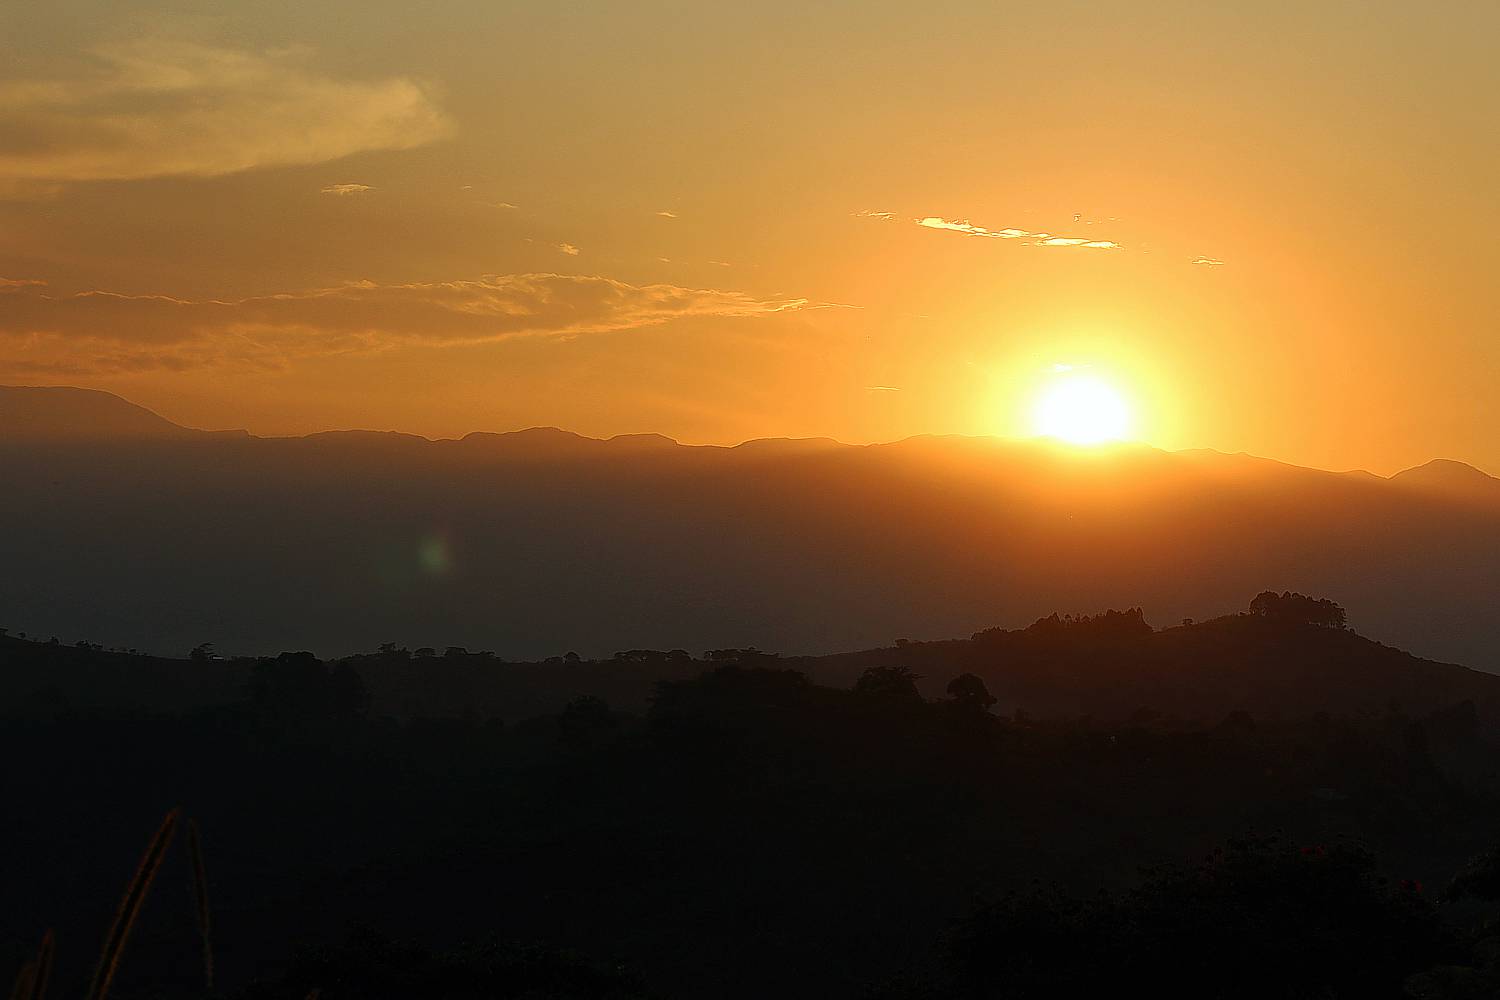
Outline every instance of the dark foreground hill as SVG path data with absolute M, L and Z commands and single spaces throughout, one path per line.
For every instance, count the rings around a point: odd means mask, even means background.
M 653 997 L 1046 998 L 1144 991 L 1165 998 L 1453 998 L 1495 996 L 1500 857 L 1500 745 L 1494 676 L 1414 658 L 1337 628 L 1332 604 L 1262 594 L 1253 613 L 1152 632 L 1135 612 L 1041 621 L 1026 629 L 794 661 L 746 650 L 718 650 L 707 660 L 634 649 L 608 661 L 511 664 L 461 650 L 386 650 L 333 662 L 294 652 L 267 659 L 169 659 L 0 637 L 0 790 L 8 815 L 0 830 L 0 969 L 18 969 L 50 926 L 58 946 L 54 995 L 82 995 L 94 956 L 149 834 L 172 806 L 198 824 L 217 994 L 249 1000 L 346 1000 Z M 187 831 L 178 832 L 122 956 L 115 997 L 200 998 L 206 994 Z
M 860 448 L 824 441 L 756 441 L 735 448 L 689 447 L 647 434 L 597 441 L 548 428 L 435 442 L 407 435 L 348 432 L 281 440 L 186 431 L 101 392 L 0 389 L 0 624 L 178 654 L 206 641 L 235 652 L 268 653 L 283 645 L 337 655 L 391 640 L 413 647 L 443 641 L 522 660 L 566 651 L 597 657 L 618 649 L 750 645 L 793 653 L 824 653 L 1024 624 L 1052 611 L 1140 605 L 1153 622 L 1206 617 L 1265 587 L 1340 595 L 1364 634 L 1421 653 L 1492 670 L 1500 650 L 1493 598 L 1500 590 L 1500 481 L 1458 463 L 1437 463 L 1391 478 L 1301 469 L 1249 457 L 1131 447 L 1084 454 L 991 439 L 924 438 Z
M 1120 723 L 1141 713 L 1183 722 L 1215 722 L 1236 711 L 1266 720 L 1305 718 L 1319 713 L 1373 717 L 1397 710 L 1422 714 L 1468 702 L 1482 718 L 1500 724 L 1500 676 L 1412 656 L 1348 630 L 1247 612 L 1154 630 L 1138 608 L 1079 618 L 1051 616 L 1022 629 L 987 628 L 968 639 L 916 642 L 815 657 L 782 656 L 749 648 L 716 649 L 695 656 L 684 650 L 627 649 L 598 660 L 569 655 L 540 661 L 506 661 L 485 650 L 385 647 L 328 662 L 359 677 L 372 715 L 406 719 L 469 717 L 513 721 L 560 710 L 577 697 L 598 696 L 627 711 L 645 711 L 660 682 L 684 680 L 726 663 L 800 671 L 816 682 L 844 688 L 872 667 L 908 669 L 923 696 L 940 699 L 952 678 L 969 673 L 983 680 L 1001 714 Z M 207 646 L 192 658 L 167 658 L 0 633 L 0 718 L 64 713 L 189 711 L 234 703 L 265 659 L 216 656 Z M 280 654 L 300 662 L 320 662 L 306 652 Z

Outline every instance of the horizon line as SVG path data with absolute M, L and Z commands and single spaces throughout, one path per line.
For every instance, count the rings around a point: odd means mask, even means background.
M 551 424 L 537 424 L 503 430 L 474 429 L 457 436 L 432 436 L 412 431 L 358 427 L 332 427 L 298 433 L 276 434 L 257 433 L 245 428 L 202 428 L 183 424 L 111 390 L 68 384 L 38 385 L 0 384 L 0 390 L 57 390 L 104 395 L 141 410 L 174 427 L 204 434 L 243 436 L 260 440 L 297 440 L 326 435 L 351 434 L 387 435 L 411 438 L 431 443 L 460 442 L 476 436 L 509 436 L 547 430 L 582 440 L 603 443 L 635 438 L 658 439 L 677 448 L 731 450 L 761 443 L 825 443 L 842 448 L 880 448 L 921 440 L 991 441 L 1002 444 L 1046 450 L 1083 459 L 1124 451 L 1148 451 L 1168 455 L 1212 454 L 1228 458 L 1242 458 L 1339 476 L 1368 475 L 1388 482 L 1403 474 L 1438 463 L 1451 463 L 1464 466 L 1493 480 L 1500 477 L 1469 461 L 1438 456 L 1384 475 L 1362 467 L 1340 469 L 1306 465 L 1244 451 L 1231 452 L 1208 446 L 1168 449 L 1140 439 L 1114 439 L 1084 446 L 1045 436 L 1021 436 L 951 432 L 924 432 L 887 440 L 852 442 L 824 435 L 791 436 L 787 435 L 747 438 L 734 443 L 684 441 L 657 431 L 630 431 L 599 437 Z

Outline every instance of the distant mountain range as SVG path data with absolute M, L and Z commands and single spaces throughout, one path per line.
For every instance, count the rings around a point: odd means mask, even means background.
M 1426 655 L 1500 671 L 1500 481 L 1460 462 L 1438 461 L 1390 477 L 1311 470 L 1242 455 L 1123 446 L 1083 454 L 994 438 L 929 437 L 858 447 L 821 439 L 752 441 L 734 448 L 685 446 L 652 434 L 594 440 L 552 428 L 433 441 L 411 435 L 352 431 L 283 438 L 188 430 L 108 393 L 66 388 L 0 388 L 0 524 L 0 626 L 177 654 L 208 640 L 228 652 L 263 653 L 293 646 L 335 656 L 394 640 L 411 646 L 461 644 L 520 659 L 576 650 L 588 657 L 627 648 L 755 646 L 795 653 L 821 653 L 1026 624 L 1053 611 L 1084 612 L 1139 605 L 1156 625 L 1219 614 L 1265 589 L 1300 591 L 1338 599 L 1362 634 Z

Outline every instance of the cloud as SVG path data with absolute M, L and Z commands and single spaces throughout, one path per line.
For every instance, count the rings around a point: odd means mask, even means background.
M 46 286 L 47 282 L 35 279 L 12 279 L 0 277 L 0 291 L 32 287 L 41 287 Z
M 373 190 L 373 186 L 356 183 L 336 183 L 321 188 L 320 193 L 344 196 L 360 194 Z
M 946 220 L 939 217 L 926 217 L 916 220 L 918 225 L 926 228 L 956 232 L 967 235 L 992 239 L 1021 240 L 1025 245 L 1045 247 L 1077 247 L 1089 249 L 1122 249 L 1121 244 L 1114 241 L 1058 236 L 1044 232 L 1035 232 L 1014 228 L 994 230 L 975 225 L 967 220 Z
M 989 238 L 1014 239 L 1048 234 L 1034 234 L 1018 229 L 992 230 L 975 225 L 966 220 L 947 220 L 937 217 L 927 217 L 917 220 L 917 224 L 927 228 L 951 231 Z
M 655 213 L 657 216 L 669 219 L 675 219 L 680 218 L 676 212 L 668 210 L 663 210 Z
M 872 385 L 864 387 L 866 391 L 885 392 L 896 392 L 903 391 L 901 387 L 882 385 Z
M 43 188 L 62 182 L 136 179 L 167 176 L 215 176 L 261 167 L 319 163 L 365 151 L 405 149 L 427 144 L 451 132 L 451 124 L 424 85 L 405 77 L 365 80 L 336 79 L 308 68 L 306 51 L 237 49 L 160 39 L 144 39 L 93 49 L 85 69 L 68 76 L 45 79 L 16 79 L 0 82 L 0 185 Z
M 606 278 L 545 273 L 402 284 L 352 283 L 334 287 L 226 300 L 87 291 L 69 295 L 50 294 L 41 283 L 0 283 L 0 370 L 82 372 L 182 369 L 226 365 L 274 370 L 298 358 L 378 351 L 406 346 L 472 344 L 525 336 L 571 337 L 638 329 L 681 319 L 766 317 L 809 307 L 805 298 L 758 298 L 743 292 L 657 284 L 636 286 Z
M 558 244 L 556 248 L 565 255 L 574 256 L 578 256 L 581 252 L 577 246 L 566 242 Z
M 862 210 L 858 212 L 852 213 L 853 217 L 864 218 L 870 218 L 882 221 L 894 221 L 897 217 L 896 213 L 879 211 Z
M 1200 256 L 1192 261 L 1193 264 L 1213 267 L 1222 266 L 1226 263 L 1221 260 L 1214 258 Z

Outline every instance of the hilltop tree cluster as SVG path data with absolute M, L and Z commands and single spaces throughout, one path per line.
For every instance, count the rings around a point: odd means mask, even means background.
M 1276 622 L 1307 624 L 1327 628 L 1344 628 L 1348 624 L 1345 609 L 1331 600 L 1315 598 L 1299 593 L 1285 591 L 1279 594 L 1273 591 L 1263 591 L 1250 602 L 1249 612 Z

